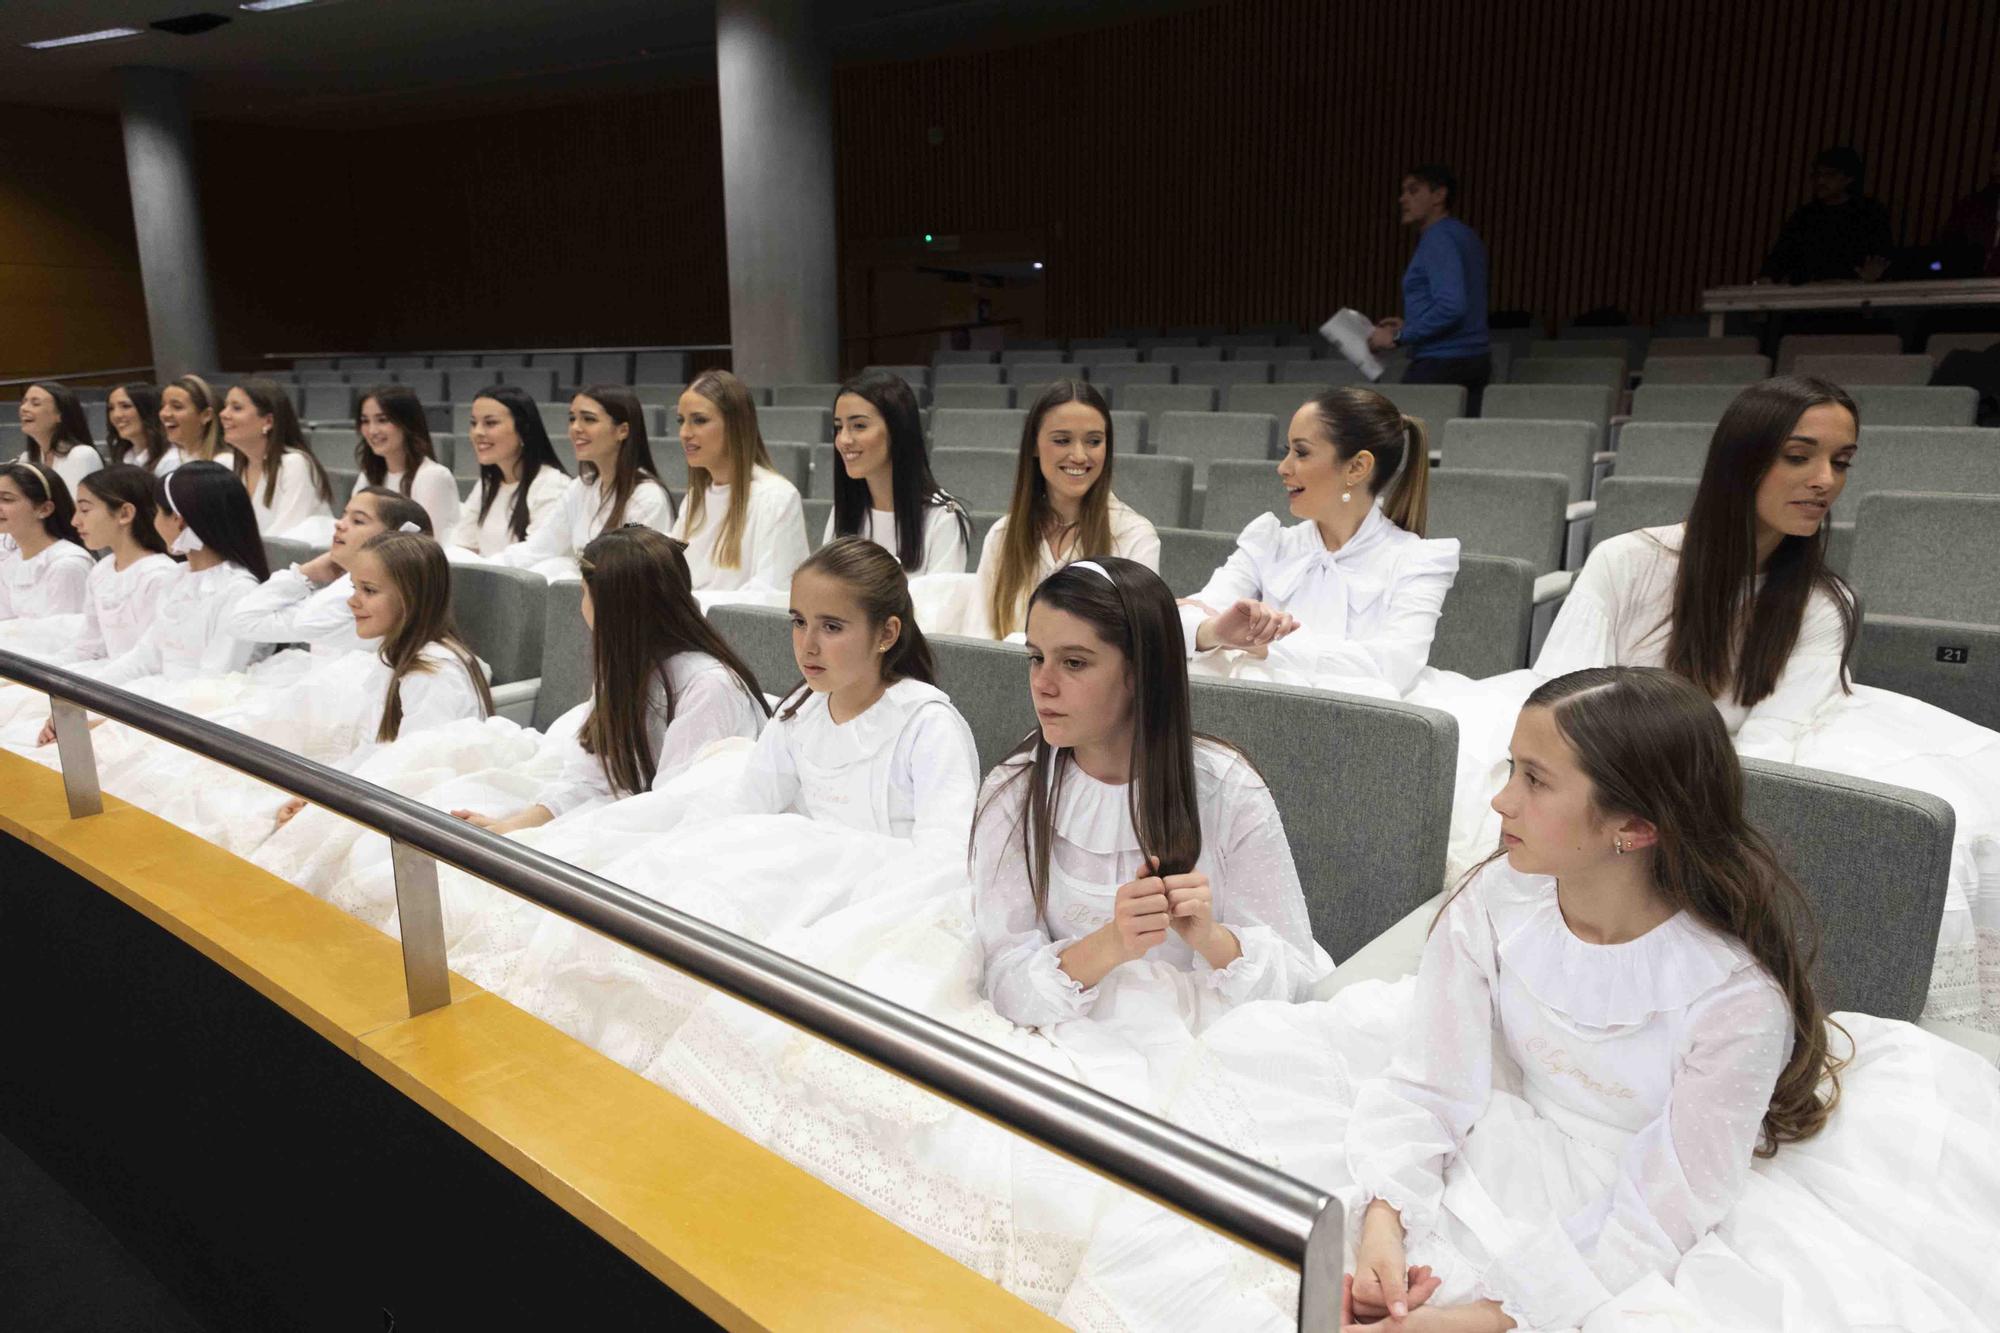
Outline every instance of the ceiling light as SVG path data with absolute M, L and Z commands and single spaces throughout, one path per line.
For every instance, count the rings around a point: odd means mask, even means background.
M 128 27 L 117 27 L 53 39 L 24 43 L 27 49 L 46 50 L 118 39 L 142 35 L 141 30 Z
M 290 8 L 311 3 L 315 0 L 250 0 L 239 5 L 242 10 L 254 12 L 266 12 Z

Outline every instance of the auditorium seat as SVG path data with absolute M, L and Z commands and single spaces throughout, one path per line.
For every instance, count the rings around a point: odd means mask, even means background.
M 432 356 L 430 362 L 432 368 L 441 370 L 470 369 L 477 365 L 478 359 L 475 355 L 467 353 L 452 353 Z
M 321 551 L 308 542 L 273 536 L 263 538 L 262 543 L 270 569 L 274 572 L 307 562 Z
M 554 374 L 556 386 L 582 388 L 585 384 L 597 382 L 579 380 L 579 356 L 574 353 L 539 352 L 529 354 L 528 363 L 530 368 L 551 370 Z
M 1208 463 L 1198 525 L 1205 530 L 1235 536 L 1254 519 L 1265 513 L 1276 514 L 1286 525 L 1296 521 L 1289 511 L 1287 495 L 1277 475 L 1275 462 L 1238 459 L 1222 459 Z
M 1063 379 L 1087 379 L 1086 368 L 1068 363 L 1038 360 L 1013 362 L 1006 365 L 1005 381 L 1011 385 L 1042 384 Z
M 456 437 L 450 434 L 434 433 L 430 436 L 433 455 L 437 461 L 449 469 L 453 467 L 458 443 Z
M 1433 438 L 1439 441 L 1445 467 L 1564 475 L 1568 482 L 1571 521 L 1588 517 L 1596 439 L 1594 430 L 1587 422 L 1562 420 L 1477 419 L 1459 418 L 1446 421 Z
M 1126 453 L 1115 461 L 1113 472 L 1114 494 L 1157 527 L 1183 528 L 1189 525 L 1196 465 L 1186 457 Z
M 1263 360 L 1277 364 L 1312 360 L 1313 349 L 1309 344 L 1300 343 L 1267 346 L 1235 347 L 1227 349 L 1226 360 Z
M 1964 350 L 1978 352 L 2000 344 L 2000 331 L 1984 332 L 1939 333 L 1931 335 L 1926 344 L 1926 354 L 1934 361 L 1940 361 L 1953 350 Z
M 558 380 L 554 369 L 514 366 L 497 367 L 495 372 L 499 383 L 521 389 L 539 402 L 548 402 L 555 399 Z
M 497 378 L 498 368 L 454 367 L 445 371 L 447 396 L 452 402 L 469 405 L 483 390 L 500 382 Z
M 1969 386 L 1845 385 L 1859 408 L 1863 425 L 1972 427 L 1977 420 L 1978 392 Z
M 1622 477 L 1657 477 L 1699 479 L 1715 429 L 1711 425 L 1689 422 L 1651 422 L 1631 421 L 1622 426 L 1615 461 L 1615 475 Z
M 630 384 L 632 380 L 632 358 L 629 352 L 593 352 L 582 354 L 579 359 L 578 384 Z
M 652 384 L 685 387 L 689 380 L 687 355 L 681 352 L 667 351 L 644 351 L 633 354 L 633 383 Z
M 1567 332 L 1555 339 L 1534 339 L 1524 347 L 1525 359 L 1615 359 L 1624 364 L 1636 364 L 1643 359 L 1636 351 L 1630 338 L 1623 336 L 1611 336 L 1618 331 L 1589 328 L 1576 331 L 1574 335 Z M 1638 329 L 1635 334 L 1642 342 L 1650 338 L 1650 330 Z
M 1115 347 L 1094 346 L 1084 347 L 1073 342 L 1069 360 L 1074 365 L 1094 367 L 1138 363 L 1139 355 L 1136 349 L 1122 344 Z
M 469 646 L 489 668 L 496 713 L 526 726 L 532 721 L 543 666 L 543 634 L 546 618 L 545 598 L 549 583 L 538 573 L 495 564 L 455 563 L 451 570 L 453 615 Z
M 424 411 L 428 427 L 434 434 L 454 431 L 469 419 L 469 403 L 463 412 L 455 405 L 449 402 L 424 403 Z
M 881 372 L 895 375 L 905 380 L 921 400 L 928 391 L 931 378 L 929 367 L 911 364 L 898 364 L 894 365 L 871 365 L 864 368 L 864 373 Z
M 360 474 L 354 465 L 354 459 L 351 451 L 344 467 L 325 467 L 336 512 L 343 507 L 355 488 Z
M 1677 357 L 1710 357 L 1756 355 L 1760 350 L 1759 340 L 1753 336 L 1727 336 L 1718 338 L 1702 337 L 1655 337 L 1647 345 L 1646 360 Z
M 1003 368 L 1021 364 L 1066 364 L 1064 354 L 1053 342 L 1029 344 L 1012 344 L 1000 351 L 998 359 Z
M 1419 419 L 1425 423 L 1427 432 L 1434 434 L 1441 429 L 1445 420 L 1466 415 L 1467 391 L 1460 385 L 1410 385 L 1385 382 L 1369 385 L 1390 400 L 1402 414 Z
M 1069 339 L 1068 346 L 1073 355 L 1078 352 L 1124 351 L 1133 350 L 1131 340 L 1121 336 L 1094 336 Z
M 1872 492 L 1860 502 L 1850 573 L 1864 615 L 1855 662 L 1856 680 L 1919 698 L 1989 728 L 2000 728 L 2000 495 L 1949 495 L 1898 490 Z
M 1102 392 L 1110 392 L 1114 387 L 1133 384 L 1169 384 L 1174 382 L 1176 367 L 1168 364 L 1127 362 L 1123 363 L 1094 365 L 1089 368 L 1090 382 Z
M 793 484 L 803 497 L 811 493 L 811 474 L 814 451 L 825 446 L 816 443 L 767 439 L 765 443 L 775 471 Z M 685 466 L 685 453 L 681 459 Z
M 1205 485 L 1208 464 L 1219 459 L 1244 460 L 1275 460 L 1280 429 L 1279 421 L 1269 414 L 1166 411 L 1157 415 L 1152 422 L 1154 454 L 1190 459 L 1194 466 L 1194 485 Z
M 1211 346 L 1201 346 L 1183 343 L 1164 343 L 1146 348 L 1144 358 L 1147 362 L 1156 362 L 1182 366 L 1193 363 L 1205 363 L 1223 360 L 1224 349 Z
M 297 384 L 347 384 L 351 382 L 352 372 L 336 369 L 294 371 L 292 378 Z M 211 386 L 220 389 L 236 380 L 237 376 L 224 374 L 214 379 L 203 376 Z
M 334 363 L 336 369 L 343 371 L 370 373 L 378 371 L 383 367 L 381 357 L 371 356 L 343 356 L 336 359 Z
M 1430 666 L 1479 679 L 1526 667 L 1534 618 L 1535 570 L 1523 559 L 1461 552 L 1456 575 L 1443 604 L 1428 660 Z
M 292 368 L 295 373 L 305 371 L 332 371 L 336 369 L 333 358 L 324 358 L 308 357 L 306 358 L 295 358 L 292 363 Z M 211 385 L 216 382 L 210 379 Z
M 1646 325 L 1589 325 L 1565 324 L 1559 328 L 1555 344 L 1560 345 L 1583 343 L 1602 349 L 1587 355 L 1623 355 L 1630 365 L 1638 365 L 1647 357 L 1655 329 Z M 1548 342 L 1542 338 L 1530 341 L 1529 347 Z
M 829 442 L 833 437 L 833 415 L 830 404 L 822 407 L 786 407 L 759 405 L 756 410 L 760 433 L 767 439 L 791 440 L 812 443 Z
M 1010 504 L 1019 457 L 1015 449 L 957 447 L 936 449 L 931 458 L 933 474 L 942 487 L 974 511 L 1006 511 Z
M 959 408 L 992 409 L 1012 407 L 1014 400 L 1014 390 L 1006 384 L 968 384 L 947 382 L 936 385 L 931 392 L 934 409 Z
M 934 366 L 932 374 L 934 392 L 948 385 L 963 384 L 997 385 L 1003 382 L 1003 368 L 996 363 L 988 361 L 975 363 L 945 363 Z
M 1231 413 L 1261 413 L 1277 418 L 1281 445 L 1293 415 L 1318 391 L 1319 386 L 1283 384 L 1256 384 L 1231 384 L 1222 390 L 1221 410 Z
M 581 617 L 582 582 L 564 579 L 545 585 L 541 663 L 531 725 L 545 733 L 564 713 L 591 698 L 595 684 L 590 630 Z
M 1845 355 L 1899 355 L 1903 352 L 1901 336 L 1893 333 L 1877 334 L 1797 334 L 1787 335 L 1780 340 L 1777 362 L 1777 374 L 1792 373 L 1795 362 L 1799 356 Z
M 1047 379 L 1032 379 L 1010 384 L 1013 405 L 1024 410 L 1032 410 L 1033 406 L 1056 382 L 1075 382 L 1083 379 L 1083 367 L 1062 366 L 1054 368 L 1066 373 Z M 1040 367 L 1044 371 L 1050 367 Z
M 1654 385 L 1642 384 L 1633 391 L 1630 416 L 1635 421 L 1696 422 L 1714 426 L 1741 390 L 1740 386 L 1716 385 Z
M 808 544 L 811 550 L 816 551 L 823 545 L 834 502 L 830 494 L 824 497 L 814 496 L 805 498 L 803 506 Z M 968 561 L 976 560 L 976 550 L 969 554 Z
M 1837 570 L 1846 572 L 1854 542 L 1856 518 L 1863 499 L 1877 491 L 1930 492 L 1965 495 L 2000 495 L 2000 431 L 1978 428 L 1869 426 L 1865 411 L 1859 436 L 1860 463 L 1848 473 L 1844 491 L 1832 507 L 1829 559 Z
M 1493 384 L 1484 391 L 1480 418 L 1487 420 L 1561 420 L 1586 422 L 1593 428 L 1593 448 L 1603 451 L 1616 393 L 1608 388 L 1583 385 L 1533 385 Z
M 433 437 L 434 444 L 447 440 L 453 441 L 451 455 L 448 465 L 459 483 L 461 498 L 467 493 L 468 487 L 477 482 L 480 476 L 477 454 L 468 437 L 434 432 Z
M 1638 529 L 1672 524 L 1684 521 L 1692 504 L 1698 483 L 1695 479 L 1666 477 L 1630 477 L 1614 473 L 1600 483 L 1589 540 L 1590 549 L 1613 537 Z
M 1236 533 L 1199 529 L 1156 526 L 1161 544 L 1159 573 L 1175 597 L 1191 597 L 1205 586 L 1212 573 L 1226 562 L 1236 545 Z
M 1180 383 L 1212 385 L 1222 387 L 1238 384 L 1269 384 L 1272 380 L 1272 363 L 1268 361 L 1245 361 L 1187 362 L 1177 368 Z
M 1857 385 L 1927 385 L 1936 366 L 1927 355 L 1814 354 L 1797 356 L 1792 363 L 1793 373 L 1816 376 L 1850 388 Z
M 932 448 L 976 448 L 1002 450 L 1012 453 L 1019 448 L 1027 414 L 1025 409 L 962 409 L 941 407 L 932 411 L 929 431 Z
M 433 370 L 410 368 L 400 368 L 391 372 L 394 382 L 408 386 L 422 402 L 449 402 L 449 397 L 445 391 L 445 372 Z
M 1343 359 L 1320 359 L 1304 362 L 1280 362 L 1275 367 L 1275 378 L 1278 383 L 1297 383 L 1315 390 L 1341 385 L 1367 385 L 1368 381 L 1359 369 Z
M 568 423 L 570 405 L 567 400 L 560 403 L 542 401 L 537 403 L 537 409 L 545 431 L 567 462 L 571 454 L 567 443 Z
M 938 349 L 932 356 L 933 373 L 939 368 L 947 366 L 988 365 L 997 363 L 998 353 L 993 349 Z
M 778 385 L 771 389 L 771 405 L 775 407 L 803 407 L 822 408 L 831 411 L 840 387 L 838 383 L 802 383 Z
M 355 418 L 355 389 L 348 385 L 321 385 L 302 385 L 298 398 L 298 414 L 303 421 L 332 423 L 339 422 L 352 423 Z
M 1159 442 L 1160 418 L 1168 412 L 1211 412 L 1215 410 L 1218 397 L 1217 389 L 1210 385 L 1188 384 L 1162 385 L 1135 384 L 1114 388 L 1108 397 L 1113 410 L 1143 413 L 1147 419 L 1151 452 L 1163 452 Z M 1026 407 L 1027 400 L 1018 400 Z
M 1446 468 L 1433 473 L 1429 484 L 1427 536 L 1458 538 L 1464 553 L 1511 557 L 1524 561 L 1535 572 L 1534 597 L 1536 612 L 1531 651 L 1536 650 L 1574 576 L 1563 568 L 1569 483 L 1563 476 Z
M 1149 432 L 1149 419 L 1143 412 L 1115 409 L 1111 411 L 1114 445 L 1121 456 L 1154 452 L 1152 439 Z
M 1543 356 L 1526 358 L 1513 362 L 1509 369 L 1509 384 L 1528 384 L 1600 385 L 1615 392 L 1623 390 L 1627 377 L 1626 362 L 1616 358 Z
M 477 362 L 479 367 L 497 370 L 529 367 L 529 354 L 525 352 L 490 352 L 477 355 Z
M 1676 356 L 1650 359 L 1640 368 L 1642 382 L 1650 384 L 1718 384 L 1742 386 L 1770 376 L 1770 363 L 1767 357 L 1752 354 L 1719 356 Z
M 1200 345 L 1200 339 L 1190 336 L 1164 336 L 1156 331 L 1150 334 L 1133 336 L 1132 342 L 1143 354 L 1155 348 L 1186 347 L 1194 347 Z

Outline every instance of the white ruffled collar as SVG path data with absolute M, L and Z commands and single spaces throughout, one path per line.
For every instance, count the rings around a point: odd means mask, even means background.
M 1091 777 L 1072 758 L 1062 775 L 1060 799 L 1053 821 L 1057 835 L 1065 843 L 1094 854 L 1113 854 L 1139 851 L 1140 842 L 1130 816 L 1130 783 L 1110 784 Z
M 948 701 L 948 696 L 933 686 L 908 678 L 892 684 L 874 704 L 858 716 L 838 725 L 831 721 L 827 695 L 814 693 L 792 721 L 798 746 L 807 747 L 818 761 L 832 767 L 842 767 L 867 760 L 894 743 L 901 734 L 912 711 L 932 701 Z
M 1654 1014 L 1684 1009 L 1744 968 L 1757 965 L 1745 949 L 1682 911 L 1637 939 L 1605 946 L 1580 940 L 1562 919 L 1554 878 L 1516 873 L 1502 860 L 1485 872 L 1482 890 L 1502 970 L 1513 973 L 1538 1002 L 1588 1027 L 1611 1028 L 1636 1025 Z

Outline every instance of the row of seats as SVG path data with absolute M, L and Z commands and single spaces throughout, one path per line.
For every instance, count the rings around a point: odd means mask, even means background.
M 690 362 L 685 352 L 651 349 L 574 352 L 521 351 L 424 355 L 354 356 L 294 359 L 292 365 L 294 372 L 342 373 L 354 382 L 374 382 L 385 372 L 536 369 L 547 369 L 560 384 L 686 384 Z

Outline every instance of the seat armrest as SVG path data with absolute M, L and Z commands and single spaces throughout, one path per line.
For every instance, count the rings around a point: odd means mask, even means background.
M 1567 594 L 1575 576 L 1575 571 L 1555 571 L 1538 576 L 1535 581 L 1533 601 L 1536 606 L 1559 600 Z
M 1593 499 L 1570 503 L 1566 510 L 1566 521 L 1573 524 L 1594 517 L 1596 503 Z

